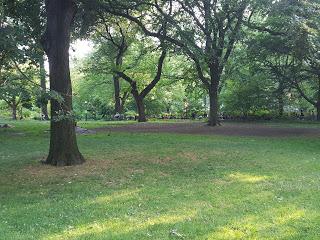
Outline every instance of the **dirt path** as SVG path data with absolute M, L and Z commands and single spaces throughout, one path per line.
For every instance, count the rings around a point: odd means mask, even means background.
M 196 122 L 180 123 L 149 123 L 140 123 L 117 126 L 103 127 L 94 130 L 100 132 L 117 132 L 140 133 L 171 133 L 186 134 L 209 135 L 241 136 L 249 136 L 272 137 L 320 137 L 320 128 L 310 128 L 288 127 L 268 126 L 268 125 L 253 123 L 255 124 L 245 123 L 224 123 L 223 126 L 215 127 L 210 127 L 203 123 Z

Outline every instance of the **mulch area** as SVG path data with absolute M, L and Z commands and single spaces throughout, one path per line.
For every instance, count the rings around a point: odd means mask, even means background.
M 97 132 L 115 132 L 138 133 L 166 133 L 185 134 L 208 135 L 240 136 L 275 137 L 320 137 L 320 128 L 312 128 L 286 127 L 272 126 L 256 123 L 223 123 L 222 126 L 212 127 L 207 126 L 205 123 L 196 122 L 176 123 L 154 123 L 150 122 L 148 123 L 140 123 L 117 126 L 111 126 L 94 129 Z

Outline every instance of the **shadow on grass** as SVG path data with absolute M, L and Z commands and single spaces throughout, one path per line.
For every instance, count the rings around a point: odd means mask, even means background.
M 0 225 L 4 239 L 172 239 L 314 239 L 319 232 L 319 193 L 316 189 L 320 182 L 318 177 L 319 163 L 314 157 L 319 154 L 319 150 L 309 152 L 310 145 L 319 146 L 316 140 L 307 143 L 302 140 L 291 140 L 285 143 L 275 140 L 213 137 L 161 135 L 115 134 L 109 136 L 100 134 L 96 136 L 82 136 L 79 141 L 85 155 L 91 157 L 86 165 L 60 169 L 24 162 L 15 175 L 4 175 L 0 190 Z M 36 146 L 32 150 L 33 154 L 39 150 Z M 24 139 L 30 144 L 31 139 Z

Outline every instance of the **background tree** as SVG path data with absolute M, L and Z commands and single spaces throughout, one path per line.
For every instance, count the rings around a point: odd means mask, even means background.
M 17 115 L 19 110 L 20 114 L 20 119 L 24 118 L 23 117 L 22 112 L 22 108 L 24 107 L 30 109 L 32 106 L 32 96 L 31 98 L 32 89 L 33 85 L 29 84 L 26 84 L 24 80 L 15 69 L 12 69 L 8 70 L 8 68 L 5 74 L 6 74 L 6 81 L 0 88 L 0 100 L 1 100 L 5 101 L 10 108 L 12 112 L 12 117 L 13 121 L 18 119 Z
M 294 79 L 294 83 L 297 90 L 305 100 L 315 107 L 317 114 L 317 120 L 320 121 L 320 1 L 311 1 L 309 2 L 303 2 L 302 5 L 297 14 L 300 20 L 299 25 L 297 42 L 299 46 L 296 51 L 298 51 L 298 59 L 301 64 L 301 72 L 299 77 Z M 303 88 L 303 84 L 308 90 L 309 88 L 309 93 Z
M 264 28 L 269 30 L 254 36 L 249 42 L 251 54 L 253 51 L 255 56 L 254 60 L 262 63 L 261 67 L 267 70 L 278 82 L 277 95 L 279 102 L 279 114 L 282 115 L 284 102 L 283 99 L 285 93 L 295 88 L 299 95 L 318 110 L 318 119 L 320 119 L 320 98 L 319 65 L 319 20 L 319 2 L 315 1 L 293 1 L 283 0 L 275 3 L 272 10 L 264 22 Z
M 114 115 L 114 102 L 113 77 L 111 64 L 111 60 L 106 53 L 108 51 L 100 46 L 96 45 L 92 54 L 81 61 L 77 61 L 76 68 L 72 72 L 72 76 L 74 88 L 74 106 L 78 117 L 88 119 L 98 119 L 111 120 Z M 129 94 L 129 90 L 122 86 L 121 93 L 126 99 Z M 124 99 L 121 103 L 125 103 Z
M 42 93 L 39 96 L 39 101 L 41 110 L 43 117 L 47 120 L 49 119 L 47 107 L 48 103 L 45 96 L 47 95 L 46 76 L 47 76 L 45 66 L 45 54 L 41 45 L 41 36 L 44 31 L 44 18 L 45 20 L 44 11 L 44 6 L 43 1 L 33 0 L 11 1 L 5 0 L 5 4 L 6 14 L 16 26 L 19 26 L 20 35 L 23 35 L 23 38 L 19 40 L 19 44 L 23 46 L 24 56 L 24 61 L 28 60 L 30 65 L 34 65 L 38 67 L 38 74 L 40 81 L 40 85 L 42 89 Z
M 128 3 L 123 3 L 112 1 L 105 1 L 107 4 L 105 9 L 111 13 L 116 15 L 125 17 L 135 23 L 142 29 L 145 34 L 163 39 L 169 42 L 183 51 L 194 63 L 198 74 L 198 78 L 207 90 L 210 98 L 210 104 L 209 125 L 213 126 L 217 125 L 219 108 L 218 95 L 221 78 L 224 72 L 225 65 L 228 61 L 236 42 L 239 38 L 239 34 L 242 26 L 254 6 L 254 2 L 245 0 L 233 1 L 212 1 L 208 0 L 198 1 L 189 1 L 172 0 L 168 1 L 139 1 L 136 5 L 133 0 Z M 164 35 L 160 23 L 164 21 L 168 21 L 168 34 Z
M 96 42 L 100 47 L 100 55 L 104 52 L 105 56 L 99 56 L 101 57 L 111 64 L 108 72 L 104 66 L 102 70 L 108 74 L 112 74 L 113 79 L 114 93 L 114 101 L 115 105 L 114 109 L 114 113 L 123 113 L 125 103 L 127 99 L 128 95 L 128 91 L 121 92 L 121 87 L 120 78 L 118 74 L 113 70 L 118 70 L 122 68 L 124 58 L 128 50 L 136 35 L 136 31 L 126 19 L 114 18 L 107 16 L 100 12 L 99 15 L 99 19 L 95 28 L 94 42 Z M 96 65 L 96 68 L 101 70 L 101 65 L 99 66 Z M 126 87 L 123 88 L 127 89 Z
M 156 66 L 157 66 L 155 71 L 152 71 L 154 75 L 154 76 L 151 81 L 147 83 L 143 86 L 141 90 L 139 90 L 139 83 L 137 82 L 137 78 L 135 78 L 129 75 L 126 70 L 122 69 L 117 70 L 115 71 L 118 76 L 129 83 L 131 87 L 131 93 L 135 101 L 137 109 L 138 115 L 138 121 L 141 122 L 146 122 L 147 120 L 146 116 L 144 100 L 146 96 L 150 93 L 161 79 L 164 64 L 167 53 L 167 51 L 164 44 L 162 42 L 160 46 L 161 50 L 161 54 L 159 58 L 158 56 L 158 62 Z M 132 70 L 136 73 L 135 74 L 139 75 L 139 72 L 136 72 L 137 68 L 135 66 Z M 152 63 L 151 58 L 146 58 L 148 59 L 143 59 L 145 60 Z M 140 86 L 141 88 L 141 83 Z

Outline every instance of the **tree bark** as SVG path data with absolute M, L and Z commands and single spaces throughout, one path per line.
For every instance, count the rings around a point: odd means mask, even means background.
M 284 113 L 284 97 L 285 93 L 284 88 L 285 90 L 285 85 L 283 81 L 281 80 L 280 80 L 278 88 L 276 92 L 278 101 L 278 115 L 279 117 L 283 117 Z
M 135 81 L 132 81 L 131 84 L 131 92 L 135 100 L 136 106 L 138 113 L 138 122 L 147 122 L 147 120 L 145 112 L 145 108 L 143 100 L 144 100 L 144 96 L 143 96 L 138 92 L 137 85 Z
M 138 96 L 134 96 L 135 100 L 138 113 L 138 122 L 147 122 L 147 118 L 146 117 L 144 101 L 143 101 L 144 99 L 143 98 Z
M 316 108 L 317 110 L 317 119 L 315 120 L 320 121 L 320 100 L 317 104 Z
M 47 22 L 47 28 L 42 40 L 44 48 L 49 60 L 50 78 L 50 89 L 59 93 L 64 99 L 63 103 L 59 103 L 56 99 L 52 99 L 51 104 L 51 131 L 49 155 L 45 163 L 56 166 L 67 166 L 81 164 L 85 161 L 78 148 L 76 140 L 75 125 L 74 118 L 69 116 L 72 112 L 72 91 L 70 75 L 69 60 L 70 34 L 70 30 L 76 10 L 76 6 L 74 0 L 46 0 Z M 59 112 L 64 114 L 61 119 L 59 113 Z
M 17 120 L 17 109 L 15 105 L 12 107 L 12 118 L 13 120 Z
M 120 97 L 120 104 L 121 102 L 120 107 L 120 113 L 123 113 L 124 111 L 124 107 L 129 95 L 129 92 L 127 91 L 125 92 L 124 93 L 122 97 Z
M 219 86 L 220 78 L 218 72 L 218 68 L 214 67 L 211 67 L 211 83 L 209 87 L 209 104 L 210 102 L 209 110 L 210 108 L 209 115 L 209 120 L 208 125 L 211 126 L 215 126 L 220 125 L 219 122 L 219 105 L 218 98 Z
M 284 102 L 283 95 L 279 95 L 278 98 L 278 113 L 279 117 L 283 117 L 284 113 Z
M 12 107 L 12 118 L 13 120 L 17 120 L 17 108 L 15 96 L 12 100 L 11 109 Z
M 23 114 L 23 108 L 22 105 L 19 109 L 19 119 L 22 120 L 24 119 Z
M 318 77 L 318 88 L 317 101 L 316 105 L 317 111 L 317 121 L 320 121 L 320 74 Z
M 218 100 L 218 95 L 217 91 L 213 90 L 210 90 L 209 93 L 210 107 L 209 116 L 209 120 L 208 125 L 211 126 L 217 126 L 219 123 L 219 118 L 218 111 L 219 107 Z
M 122 112 L 121 100 L 120 93 L 120 85 L 119 76 L 116 74 L 115 73 L 113 77 L 114 85 L 114 91 L 115 107 L 115 114 L 117 113 L 121 114 Z
M 45 92 L 46 90 L 46 72 L 44 64 L 44 56 L 41 56 L 39 60 L 40 70 L 40 85 L 43 91 Z M 45 103 L 41 103 L 41 112 L 45 120 L 49 120 L 48 111 L 47 102 L 43 102 Z
M 122 111 L 122 106 L 120 93 L 121 89 L 120 84 L 120 78 L 118 74 L 114 74 L 113 78 L 114 82 L 114 88 L 115 106 L 115 113 L 119 113 L 121 114 L 123 110 Z M 123 61 L 123 56 L 127 48 L 125 44 L 125 41 L 123 40 L 121 45 L 119 48 L 115 63 L 116 67 L 117 70 L 121 68 Z

